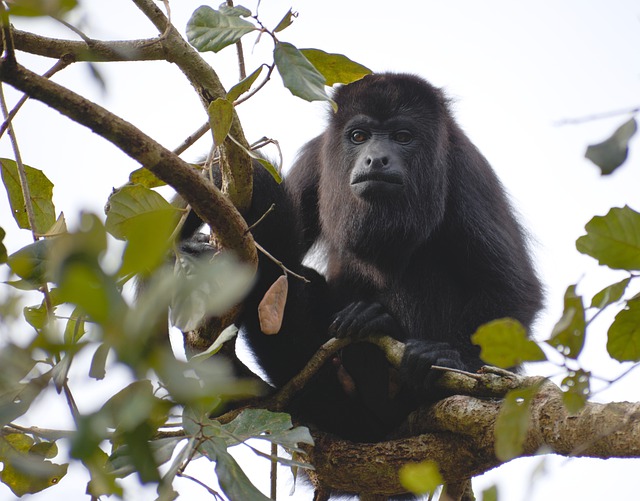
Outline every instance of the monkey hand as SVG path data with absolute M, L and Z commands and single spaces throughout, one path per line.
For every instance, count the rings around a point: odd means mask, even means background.
M 415 339 L 407 340 L 400 368 L 402 378 L 421 395 L 429 394 L 435 382 L 443 372 L 432 370 L 432 366 L 439 366 L 462 370 L 466 369 L 458 350 L 446 342 L 439 342 Z
M 375 335 L 386 335 L 397 338 L 400 331 L 400 327 L 382 305 L 376 302 L 370 303 L 359 301 L 350 304 L 337 314 L 329 328 L 329 333 L 338 338 L 344 338 L 349 337 L 355 339 L 361 339 L 368 336 Z
M 193 257 L 195 258 L 203 256 L 212 256 L 216 253 L 218 249 L 210 243 L 210 236 L 203 233 L 197 233 L 187 240 L 180 241 L 179 250 L 180 254 Z

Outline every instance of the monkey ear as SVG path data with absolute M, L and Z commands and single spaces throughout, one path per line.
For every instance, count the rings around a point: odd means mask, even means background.
M 286 275 L 281 275 L 271 286 L 265 294 L 258 307 L 258 314 L 261 331 L 267 335 L 273 335 L 278 333 L 282 325 L 287 297 L 288 291 L 288 281 Z

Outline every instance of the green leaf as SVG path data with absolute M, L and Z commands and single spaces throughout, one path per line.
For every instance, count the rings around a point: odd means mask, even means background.
M 640 270 L 640 214 L 627 206 L 623 208 L 613 208 L 604 216 L 596 216 L 586 225 L 587 235 L 580 237 L 576 243 L 577 250 L 597 259 L 599 263 L 614 269 L 635 270 Z
M 231 102 L 235 101 L 241 95 L 250 90 L 250 89 L 253 84 L 257 79 L 262 72 L 263 66 L 261 66 L 252 73 L 240 82 L 234 86 L 228 91 L 227 96 L 227 100 Z
M 276 66 L 282 78 L 285 87 L 289 89 L 294 95 L 308 101 L 322 100 L 327 101 L 331 101 L 325 90 L 325 78 L 296 47 L 288 43 L 282 42 L 278 42 L 274 50 L 274 57 Z
M 86 332 L 85 325 L 85 316 L 80 308 L 75 308 L 65 326 L 64 339 L 65 344 L 75 344 L 83 337 Z
M 171 320 L 174 325 L 183 331 L 195 330 L 204 318 L 211 315 L 220 315 L 243 299 L 253 282 L 253 275 L 250 269 L 226 255 L 217 255 L 211 261 L 205 257 L 197 258 L 182 254 L 176 259 L 175 272 L 178 278 L 178 284 L 173 289 L 173 297 L 171 305 Z
M 20 249 L 8 257 L 8 263 L 13 273 L 29 282 L 39 286 L 45 284 L 48 280 L 47 274 L 48 264 L 47 258 L 49 247 L 49 240 L 39 240 Z
M 7 262 L 8 258 L 8 253 L 6 247 L 3 242 L 6 235 L 5 229 L 1 228 L 0 229 L 0 264 L 3 264 Z
M 586 327 L 585 312 L 581 297 L 576 294 L 576 287 L 573 285 L 567 288 L 564 298 L 564 310 L 561 318 L 554 327 L 551 338 L 546 342 L 553 347 L 564 356 L 575 359 L 579 356 L 584 346 Z
M 610 356 L 619 361 L 631 361 L 636 362 L 640 361 L 640 298 L 627 302 L 627 308 L 619 312 L 616 316 L 608 331 L 608 335 L 607 350 Z
M 59 17 L 77 6 L 78 4 L 77 0 L 12 0 L 9 4 L 9 15 L 34 17 L 39 16 L 50 16 Z
M 585 157 L 590 160 L 600 168 L 602 176 L 610 174 L 627 160 L 629 141 L 636 134 L 637 130 L 637 123 L 635 118 L 631 118 L 617 129 L 612 136 L 600 143 L 588 146 Z
M 114 237 L 128 241 L 119 275 L 124 276 L 142 272 L 146 274 L 165 262 L 167 254 L 172 242 L 171 237 L 176 227 L 181 211 L 152 190 L 139 185 L 127 185 L 113 193 L 110 198 L 107 210 L 106 228 Z
M 0 461 L 5 465 L 0 475 L 0 480 L 9 487 L 16 496 L 21 496 L 38 492 L 57 484 L 67 473 L 68 464 L 59 465 L 46 460 L 46 458 L 53 457 L 58 453 L 55 443 L 44 442 L 33 445 L 33 439 L 26 435 L 15 433 L 0 436 Z
M 593 298 L 591 303 L 591 307 L 594 308 L 602 309 L 609 305 L 618 301 L 622 298 L 626 289 L 630 282 L 630 278 L 626 278 L 626 279 L 611 285 L 598 292 Z
M 217 52 L 227 46 L 235 43 L 247 33 L 258 30 L 253 24 L 239 17 L 246 16 L 251 13 L 244 8 L 226 9 L 217 11 L 207 6 L 202 6 L 195 10 L 188 22 L 186 32 L 188 41 L 200 52 L 209 51 Z
M 244 147 L 243 145 L 236 141 L 234 141 L 236 145 L 240 148 L 253 159 L 258 161 L 272 176 L 278 184 L 282 182 L 282 178 L 277 168 L 271 163 L 258 155 L 253 151 Z
M 538 345 L 527 337 L 526 329 L 517 320 L 506 318 L 492 321 L 479 327 L 471 338 L 473 343 L 481 346 L 481 359 L 491 365 L 506 368 L 517 366 L 523 362 L 534 361 L 543 361 L 547 359 L 544 353 Z
M 294 12 L 290 9 L 274 29 L 272 32 L 277 33 L 282 31 L 292 24 L 293 20 L 297 17 L 298 14 Z
M 512 390 L 506 395 L 495 424 L 495 447 L 496 455 L 501 461 L 506 462 L 520 455 L 523 451 L 523 446 L 530 424 L 530 413 L 531 403 L 538 389 L 538 386 L 527 388 Z
M 132 172 L 129 177 L 129 183 L 133 184 L 137 184 L 149 189 L 164 186 L 166 186 L 166 183 L 158 178 L 149 170 L 143 167 Z
M 111 346 L 105 343 L 101 343 L 98 347 L 92 359 L 91 365 L 90 367 L 89 376 L 97 380 L 102 380 L 106 375 L 106 362 Z
M 414 494 L 419 495 L 433 494 L 438 487 L 444 483 L 442 476 L 439 471 L 438 465 L 432 461 L 425 461 L 420 463 L 409 463 L 403 466 L 399 472 L 399 478 L 401 485 Z
M 264 439 L 292 450 L 299 451 L 299 443 L 313 445 L 314 441 L 306 427 L 293 427 L 290 416 L 285 413 L 278 413 L 260 409 L 245 409 L 235 420 L 221 427 L 229 434 L 227 445 L 231 446 L 252 438 Z
M 229 341 L 237 336 L 238 328 L 234 325 L 230 325 L 222 331 L 208 349 L 193 356 L 189 360 L 189 364 L 195 365 L 199 364 L 208 359 L 219 351 L 227 341 Z
M 346 84 L 351 83 L 360 79 L 367 75 L 372 73 L 370 69 L 353 61 L 341 54 L 332 54 L 316 49 L 300 49 L 300 51 L 305 57 L 326 79 L 325 85 L 332 86 L 338 83 Z
M 481 501 L 498 501 L 498 489 L 496 485 L 493 485 L 488 488 L 484 490 L 483 489 Z
M 563 402 L 570 414 L 575 414 L 584 407 L 590 394 L 590 373 L 581 369 L 574 371 L 569 371 L 568 375 L 563 380 L 561 384 L 563 391 Z
M 230 100 L 219 98 L 210 103 L 208 110 L 209 121 L 213 133 L 215 145 L 222 145 L 230 130 L 232 123 L 234 111 L 234 107 Z
M 254 486 L 233 457 L 227 451 L 226 445 L 224 440 L 220 438 L 210 438 L 203 443 L 199 448 L 210 460 L 216 462 L 215 471 L 220 485 L 228 499 L 248 501 L 267 501 L 270 499 L 265 496 Z
M 55 208 L 52 201 L 53 189 L 53 184 L 42 171 L 25 165 L 24 169 L 30 192 L 31 200 L 34 212 L 36 228 L 31 228 L 28 218 L 16 162 L 9 159 L 0 159 L 0 164 L 3 181 L 6 189 L 14 218 L 21 229 L 31 229 L 40 235 L 44 235 L 55 222 Z

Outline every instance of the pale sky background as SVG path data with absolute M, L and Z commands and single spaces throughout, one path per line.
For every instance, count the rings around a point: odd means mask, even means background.
M 620 278 L 575 250 L 575 241 L 590 218 L 626 204 L 640 211 L 639 143 L 635 138 L 626 166 L 607 179 L 583 157 L 586 145 L 605 139 L 628 115 L 574 125 L 558 125 L 564 120 L 640 106 L 640 3 L 629 0 L 494 0 L 408 1 L 402 2 L 331 0 L 318 1 L 264 0 L 260 8 L 261 20 L 272 28 L 290 7 L 301 15 L 279 38 L 302 48 L 310 47 L 342 53 L 376 71 L 413 72 L 446 89 L 459 123 L 496 169 L 532 235 L 536 263 L 547 290 L 547 304 L 533 335 L 544 340 L 560 316 L 565 287 L 578 282 L 587 304 L 595 292 Z M 54 184 L 54 201 L 73 226 L 81 209 L 100 213 L 112 188 L 123 184 L 137 164 L 99 137 L 36 102 L 29 102 L 14 122 L 24 162 L 45 171 Z M 165 63 L 107 63 L 98 66 L 108 82 L 104 95 L 80 63 L 54 78 L 125 118 L 171 149 L 207 120 L 196 95 L 178 69 Z M 501 500 L 545 501 L 570 498 L 588 501 L 637 498 L 638 460 L 592 460 L 546 457 L 546 469 L 531 490 L 530 478 L 542 458 L 516 460 L 475 480 L 476 493 L 495 482 L 499 487 Z M 276 74 L 265 90 L 238 109 L 249 142 L 266 136 L 279 140 L 287 169 L 299 147 L 322 130 L 327 112 L 325 104 L 303 102 L 284 90 Z M 128 0 L 85 0 L 85 32 L 98 40 L 155 37 L 157 31 Z M 590 330 L 582 367 L 604 377 L 614 377 L 622 369 L 606 359 L 605 352 L 607 316 L 603 316 Z M 88 499 L 84 494 L 86 479 L 81 468 L 73 468 L 57 487 L 27 499 Z M 84 412 L 95 409 L 97 395 L 110 395 L 123 378 L 116 370 L 110 380 L 72 385 Z M 69 427 L 69 415 L 63 403 L 47 397 L 27 423 L 45 427 Z M 7 232 L 6 244 L 11 253 L 30 241 L 30 233 L 18 230 L 10 214 L 4 190 L 0 190 L 0 224 Z M 640 401 L 639 371 L 593 398 L 598 401 Z M 206 56 L 228 88 L 238 80 L 234 48 Z M 244 39 L 249 71 L 268 59 L 272 46 L 267 37 L 254 49 L 254 34 Z M 74 38 L 67 30 L 50 22 L 14 20 L 18 28 L 65 38 Z M 173 23 L 183 32 L 187 19 L 203 0 L 172 0 Z M 268 466 L 265 461 L 251 460 L 246 471 L 261 487 L 268 488 Z M 204 490 L 181 479 L 176 484 L 186 499 L 205 499 Z M 290 499 L 287 495 L 291 480 L 283 470 L 280 499 L 310 500 L 310 493 L 301 489 Z M 20 55 L 20 61 L 44 73 L 54 62 Z M 184 155 L 190 161 L 207 152 L 208 142 L 203 140 Z M 207 480 L 211 465 L 200 459 L 192 471 Z M 529 374 L 555 374 L 553 366 L 528 366 Z M 11 156 L 7 136 L 0 141 L 0 156 Z M 153 499 L 155 493 L 141 490 L 131 500 Z M 0 484 L 0 500 L 14 499 L 6 486 Z M 242 3 L 255 12 L 255 0 Z M 81 379 L 87 368 L 79 368 L 75 374 Z M 12 103 L 16 93 L 7 92 Z

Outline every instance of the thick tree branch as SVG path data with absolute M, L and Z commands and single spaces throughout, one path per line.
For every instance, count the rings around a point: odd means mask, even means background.
M 255 247 L 245 221 L 226 197 L 211 183 L 202 178 L 190 165 L 143 133 L 131 124 L 79 95 L 30 71 L 15 62 L 3 60 L 0 64 L 0 79 L 35 99 L 39 100 L 75 121 L 85 126 L 111 142 L 179 192 L 205 222 L 209 224 L 219 236 L 221 245 L 227 249 L 233 249 L 242 261 L 249 263 L 255 268 L 257 264 L 257 256 Z
M 165 53 L 166 60 L 176 64 L 194 87 L 207 107 L 214 99 L 226 97 L 226 92 L 216 73 L 192 46 L 186 42 L 175 28 L 169 24 L 165 15 L 152 0 L 132 0 L 136 5 L 151 21 L 163 35 L 161 39 Z M 235 112 L 229 134 L 239 145 L 228 137 L 221 146 L 224 153 L 221 163 L 223 178 L 223 190 L 242 213 L 250 207 L 252 196 L 252 162 L 246 151 L 250 148 Z
M 77 61 L 105 62 L 140 61 L 165 60 L 166 56 L 161 39 L 146 39 L 122 41 L 102 41 L 98 40 L 76 41 L 56 39 L 18 30 L 12 30 L 15 49 L 21 51 L 45 57 L 60 59 L 65 56 L 71 56 Z

